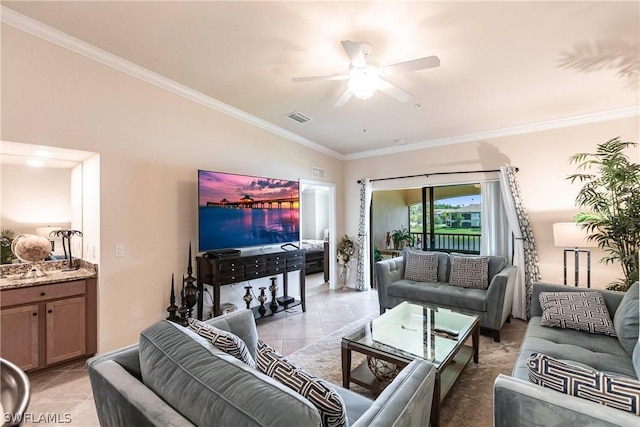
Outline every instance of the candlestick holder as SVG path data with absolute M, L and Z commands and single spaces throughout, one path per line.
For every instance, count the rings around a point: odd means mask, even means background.
M 185 302 L 188 309 L 188 316 L 192 318 L 192 312 L 193 308 L 197 302 L 199 293 L 197 287 L 194 283 L 196 279 L 192 274 L 193 270 L 192 265 L 192 259 L 191 242 L 189 242 L 189 251 L 188 260 L 187 275 L 186 279 L 183 275 L 183 282 L 185 293 Z
M 259 287 L 260 293 L 257 298 L 260 303 L 260 305 L 258 309 L 259 314 L 260 313 L 261 317 L 265 315 L 266 311 L 265 302 L 267 301 L 267 297 L 265 291 L 266 287 Z
M 253 299 L 253 295 L 252 297 L 251 292 L 252 287 L 250 286 L 245 286 L 246 293 L 245 294 L 243 297 L 243 301 L 244 300 L 246 304 L 246 308 L 248 309 L 250 308 L 250 304 Z
M 273 314 L 277 311 L 278 305 L 276 298 L 276 291 L 278 290 L 278 286 L 276 284 L 277 277 L 272 277 L 270 278 L 271 282 L 271 285 L 269 286 L 269 290 L 271 293 L 272 301 L 271 299 L 270 308 Z
M 169 312 L 169 316 L 165 319 L 172 321 L 173 322 L 179 323 L 180 318 L 176 315 L 178 308 L 175 303 L 176 299 L 175 298 L 174 279 L 174 275 L 172 273 L 171 287 L 170 300 L 170 304 L 167 309 L 167 312 Z

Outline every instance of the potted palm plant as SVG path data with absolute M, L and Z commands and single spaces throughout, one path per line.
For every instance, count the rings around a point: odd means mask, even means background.
M 391 232 L 391 237 L 394 243 L 395 249 L 400 250 L 407 246 L 411 247 L 415 245 L 415 239 L 413 235 L 409 231 L 406 227 L 402 226 L 400 228 Z
M 608 254 L 599 261 L 606 264 L 620 262 L 624 277 L 610 284 L 608 289 L 625 291 L 639 278 L 638 253 L 640 242 L 640 165 L 630 161 L 624 150 L 635 147 L 637 143 L 623 141 L 618 137 L 597 146 L 595 153 L 579 153 L 570 157 L 570 163 L 576 163 L 578 172 L 567 177 L 571 182 L 580 181 L 583 185 L 576 198 L 577 206 L 586 209 L 575 216 L 575 221 L 588 233 L 586 238 L 597 243 L 600 248 Z

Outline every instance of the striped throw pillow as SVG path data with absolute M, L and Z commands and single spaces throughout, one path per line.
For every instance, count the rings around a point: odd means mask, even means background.
M 543 387 L 552 389 L 562 393 L 592 401 L 610 407 L 640 415 L 640 382 L 626 377 L 617 377 L 569 364 L 540 353 L 533 353 L 527 360 L 528 373 L 530 381 Z
M 256 355 L 258 370 L 278 381 L 296 392 L 308 400 L 316 407 L 320 414 L 323 427 L 347 427 L 347 416 L 344 402 L 340 395 L 333 389 L 329 383 L 310 374 L 295 365 L 264 342 L 258 339 L 258 347 Z
M 199 335 L 208 340 L 215 346 L 221 350 L 235 357 L 255 369 L 256 364 L 245 343 L 241 338 L 230 332 L 217 328 L 206 323 L 190 317 L 188 321 L 190 329 L 194 331 Z

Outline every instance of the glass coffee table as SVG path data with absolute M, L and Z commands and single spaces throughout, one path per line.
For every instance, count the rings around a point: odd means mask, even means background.
M 343 386 L 348 389 L 351 383 L 357 384 L 378 393 L 383 383 L 371 372 L 366 361 L 351 371 L 352 351 L 392 363 L 402 369 L 416 358 L 421 358 L 434 364 L 436 368 L 435 386 L 431 414 L 431 427 L 439 426 L 440 404 L 471 358 L 478 364 L 479 340 L 479 325 L 478 316 L 463 314 L 442 308 L 428 307 L 404 302 L 342 338 L 342 364 Z M 472 347 L 463 344 L 471 335 Z

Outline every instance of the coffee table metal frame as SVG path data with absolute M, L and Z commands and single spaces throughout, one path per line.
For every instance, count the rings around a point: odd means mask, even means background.
M 369 369 L 366 361 L 351 371 L 352 360 L 352 351 L 383 360 L 394 364 L 401 368 L 406 366 L 418 356 L 381 343 L 376 343 L 372 346 L 360 342 L 352 338 L 363 334 L 367 327 L 371 333 L 371 321 L 346 335 L 342 339 L 341 348 L 343 387 L 348 389 L 351 382 L 378 393 L 383 389 L 385 384 L 376 378 Z M 430 422 L 431 427 L 438 427 L 439 425 L 441 403 L 467 364 L 473 358 L 474 363 L 478 363 L 479 357 L 479 334 L 480 330 L 478 316 L 464 313 L 456 313 L 474 318 L 470 327 L 465 329 L 458 337 L 457 342 L 450 352 L 446 355 L 440 363 L 433 362 L 436 368 L 435 382 Z M 470 336 L 472 340 L 472 348 L 464 344 Z

